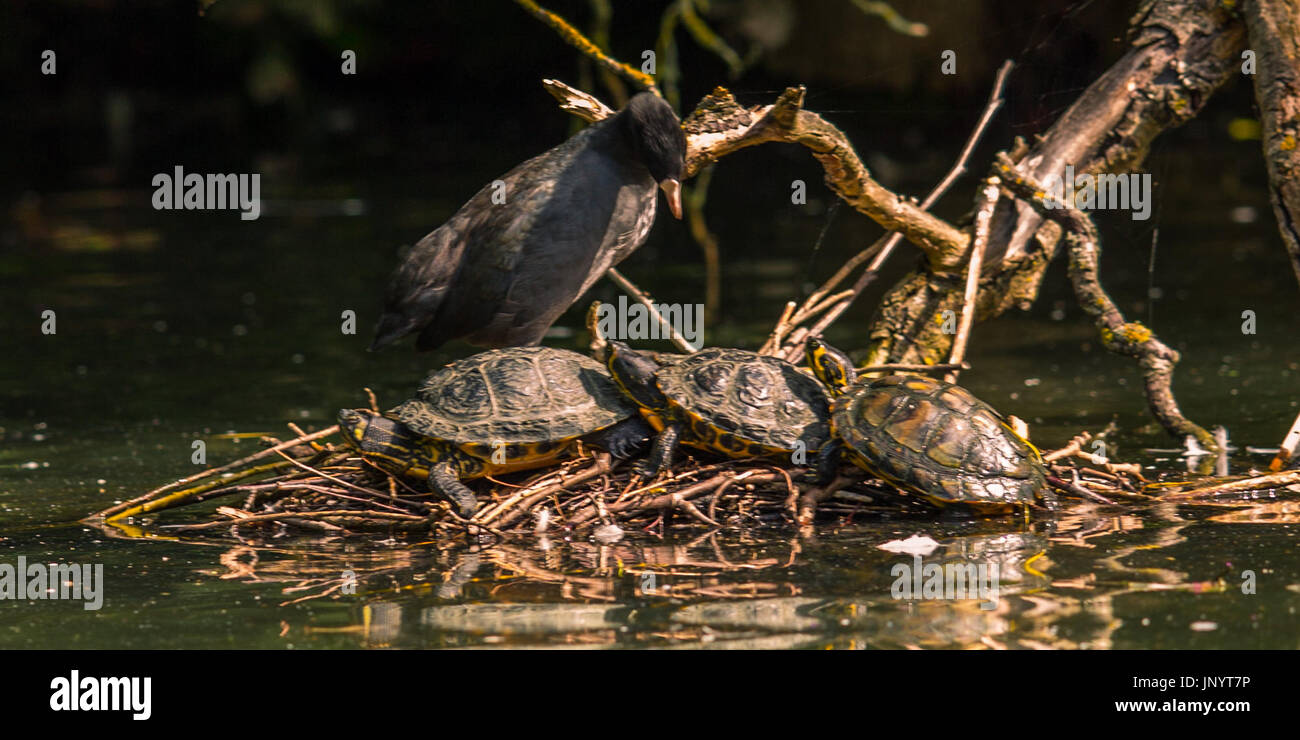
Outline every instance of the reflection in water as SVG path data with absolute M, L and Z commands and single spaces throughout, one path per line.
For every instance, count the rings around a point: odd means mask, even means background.
M 192 542 L 214 552 L 199 574 L 241 583 L 273 585 L 283 596 L 279 607 L 308 607 L 285 613 L 286 631 L 298 644 L 344 639 L 365 647 L 465 647 L 530 646 L 737 648 L 1093 648 L 1194 644 L 1197 632 L 1224 630 L 1218 637 L 1236 646 L 1292 646 L 1300 593 L 1294 559 L 1262 561 L 1239 543 L 1271 537 L 1277 551 L 1295 549 L 1286 526 L 1300 520 L 1300 506 L 1293 493 L 1255 493 L 1229 499 L 1116 507 L 1079 504 L 1037 522 L 889 517 L 867 521 L 833 518 L 810 528 L 727 529 L 667 538 L 638 534 L 612 544 L 534 536 L 489 543 L 241 536 Z M 946 598 L 897 598 L 898 572 L 921 562 L 941 569 L 956 566 L 996 573 L 996 594 L 919 592 Z M 1290 608 L 1264 614 L 1284 625 L 1259 631 L 1261 600 L 1240 586 L 1247 570 L 1272 601 L 1290 602 Z M 136 539 L 143 533 L 108 526 L 115 538 Z M 1233 535 L 1248 525 L 1255 539 Z
M 1225 523 L 1284 524 L 1291 524 L 1300 523 L 1300 502 L 1292 501 L 1270 501 L 1210 517 L 1210 521 Z

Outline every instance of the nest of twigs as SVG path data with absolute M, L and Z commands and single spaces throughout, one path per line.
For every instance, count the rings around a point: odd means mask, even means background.
M 188 533 L 222 532 L 231 527 L 286 528 L 337 534 L 385 532 L 435 533 L 459 530 L 499 535 L 527 532 L 561 531 L 609 536 L 608 526 L 649 528 L 681 524 L 712 527 L 769 525 L 811 519 L 817 510 L 838 514 L 923 511 L 928 508 L 860 475 L 848 475 L 823 490 L 805 481 L 802 469 L 786 469 L 763 460 L 705 461 L 683 455 L 670 473 L 650 481 L 633 474 L 628 463 L 615 461 L 606 453 L 587 447 L 575 458 L 557 466 L 499 479 L 472 482 L 481 504 L 473 519 L 460 518 L 450 505 L 415 482 L 394 476 L 368 462 L 339 438 L 337 426 L 281 442 L 238 461 L 171 484 L 97 514 L 98 518 Z M 160 524 L 159 512 L 194 508 L 194 504 L 229 499 L 198 522 Z
M 337 426 L 307 434 L 291 425 L 297 437 L 284 441 L 267 438 L 270 447 L 226 465 L 175 482 L 96 514 L 92 519 L 158 532 L 222 535 L 232 530 L 294 531 L 335 535 L 405 532 L 447 537 L 456 533 L 504 537 L 516 534 L 547 532 L 615 539 L 631 529 L 755 527 L 811 524 L 819 517 L 860 517 L 935 516 L 936 509 L 848 466 L 830 486 L 812 484 L 803 468 L 784 468 L 765 460 L 714 461 L 684 455 L 669 474 L 647 481 L 603 452 L 588 449 L 561 465 L 511 477 L 473 482 L 481 505 L 473 519 L 461 519 L 446 502 L 413 482 L 393 476 L 369 463 L 339 438 Z M 1045 454 L 1053 486 L 1067 504 L 1072 500 L 1090 505 L 1121 506 L 1164 500 L 1185 500 L 1300 482 L 1300 472 L 1282 473 L 1298 481 L 1273 480 L 1278 475 L 1249 478 L 1186 491 L 1188 484 L 1147 483 L 1138 465 L 1113 463 L 1082 451 L 1091 436 L 1084 432 L 1062 449 Z M 163 512 L 194 514 L 183 521 L 162 521 Z M 196 505 L 220 500 L 215 509 Z

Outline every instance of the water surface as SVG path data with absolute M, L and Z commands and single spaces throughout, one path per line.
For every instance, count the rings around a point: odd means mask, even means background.
M 51 193 L 27 204 L 9 229 L 49 228 L 39 246 L 0 251 L 0 308 L 5 319 L 0 384 L 0 559 L 103 563 L 108 592 L 103 610 L 86 613 L 78 602 L 0 602 L 0 647 L 238 647 L 273 648 L 504 646 L 690 647 L 1295 648 L 1300 630 L 1300 505 L 1294 493 L 1267 493 L 1210 503 L 1104 508 L 1081 504 L 1035 522 L 946 520 L 935 517 L 829 518 L 807 533 L 784 525 L 756 531 L 633 533 L 616 545 L 531 537 L 488 549 L 461 542 L 217 538 L 204 542 L 127 539 L 76 522 L 89 513 L 194 471 L 191 442 L 203 439 L 212 464 L 254 452 L 257 441 L 218 438 L 228 432 L 284 435 L 286 421 L 311 429 L 328 426 L 337 407 L 362 404 L 367 385 L 387 404 L 399 402 L 427 369 L 468 351 L 463 345 L 422 357 L 405 348 L 375 355 L 363 352 L 395 249 L 441 221 L 457 203 L 413 197 L 407 183 L 346 192 L 269 191 L 263 218 L 250 227 L 232 214 L 159 214 L 147 208 L 147 191 Z M 1275 241 L 1263 192 L 1211 196 L 1190 186 L 1164 200 L 1154 307 L 1147 298 L 1149 228 L 1118 222 L 1105 227 L 1107 284 L 1130 317 L 1147 321 L 1184 355 L 1175 386 L 1187 415 L 1204 424 L 1226 424 L 1238 449 L 1227 461 L 1235 474 L 1268 461 L 1245 446 L 1275 446 L 1297 411 L 1296 289 Z M 1110 456 L 1142 463 L 1150 476 L 1187 474 L 1187 459 L 1143 450 L 1179 446 L 1150 421 L 1132 362 L 1105 354 L 1068 293 L 1063 267 L 1056 265 L 1035 308 L 976 328 L 966 385 L 985 400 L 1030 422 L 1034 441 L 1047 450 L 1115 420 Z M 875 236 L 874 226 L 841 211 L 821 252 L 808 254 L 825 219 L 825 207 L 759 222 L 726 194 L 725 180 L 771 164 L 753 157 L 719 173 L 710 217 L 723 241 L 726 277 L 722 314 L 709 323 L 708 343 L 757 346 L 787 299 Z M 936 541 L 928 558 L 999 565 L 1002 582 L 994 609 L 976 599 L 901 600 L 891 597 L 892 567 L 913 561 L 880 546 L 916 535 Z M 624 270 L 665 301 L 701 301 L 699 260 L 680 223 L 663 223 Z M 873 303 L 914 258 L 908 252 L 830 335 L 840 345 L 858 349 Z M 325 593 L 345 569 L 358 577 L 356 594 Z M 1241 204 L 1258 209 L 1256 223 L 1234 224 L 1227 214 Z M 57 334 L 41 335 L 38 316 L 46 308 L 57 311 Z M 356 335 L 339 331 L 347 309 L 359 315 Z M 444 176 L 438 189 L 456 194 L 473 188 Z M 1257 333 L 1241 333 L 1244 310 L 1257 312 Z M 614 289 L 601 285 L 593 297 L 611 300 Z M 553 342 L 578 346 L 573 331 Z M 560 328 L 577 328 L 579 309 Z M 1255 593 L 1242 592 L 1250 571 Z

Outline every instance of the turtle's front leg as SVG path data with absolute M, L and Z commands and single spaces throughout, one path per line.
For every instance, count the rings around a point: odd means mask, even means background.
M 817 454 L 814 467 L 814 482 L 820 486 L 828 485 L 835 477 L 842 459 L 843 443 L 837 439 L 832 439 L 823 445 Z
M 473 516 L 479 505 L 473 492 L 461 482 L 455 465 L 450 461 L 445 461 L 432 466 L 428 478 L 429 488 L 453 503 L 458 509 L 460 517 L 468 519 Z
M 670 423 L 664 427 L 655 440 L 649 456 L 644 460 L 636 464 L 633 468 L 634 472 L 644 477 L 652 478 L 665 471 L 671 466 L 673 454 L 682 433 L 682 427 L 680 423 Z

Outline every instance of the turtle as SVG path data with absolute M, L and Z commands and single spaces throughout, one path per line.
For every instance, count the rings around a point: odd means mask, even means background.
M 412 398 L 383 414 L 358 409 L 342 409 L 337 416 L 346 441 L 366 459 L 396 475 L 426 480 L 430 489 L 453 502 L 462 517 L 469 518 L 477 509 L 477 500 L 463 480 L 540 467 L 574 456 L 578 440 L 606 450 L 620 460 L 638 453 L 653 433 L 599 362 L 577 352 L 538 346 L 488 350 L 429 373 Z
M 634 471 L 646 476 L 654 476 L 669 468 L 677 443 L 733 458 L 756 457 L 792 459 L 797 465 L 813 458 L 831 438 L 829 396 L 820 382 L 784 360 L 741 349 L 709 347 L 662 365 L 647 353 L 635 351 L 622 342 L 610 341 L 605 362 L 616 384 L 640 407 L 643 415 L 658 434 L 648 457 L 635 465 Z M 818 478 L 825 476 L 819 467 Z
M 1046 483 L 1047 473 L 1039 451 L 1012 428 L 1006 418 L 961 386 L 920 375 L 898 374 L 858 381 L 853 364 L 845 354 L 813 336 L 805 345 L 807 362 L 817 377 L 825 384 L 833 400 L 831 414 L 834 440 L 825 455 L 833 455 L 837 446 L 851 462 L 899 488 L 918 495 L 939 507 L 963 508 L 983 515 L 1024 511 L 1030 504 L 1055 509 L 1057 499 Z

